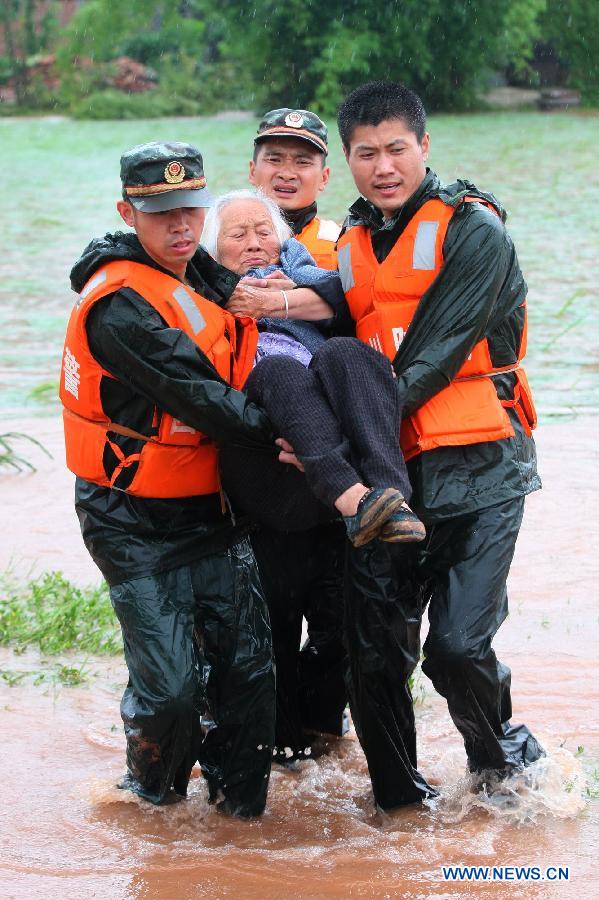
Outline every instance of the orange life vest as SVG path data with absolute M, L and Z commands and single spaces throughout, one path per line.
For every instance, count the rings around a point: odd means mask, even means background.
M 341 227 L 331 220 L 322 220 L 316 216 L 296 237 L 306 248 L 314 259 L 317 265 L 321 268 L 335 271 L 337 267 L 337 262 L 335 246 Z
M 448 225 L 456 209 L 436 198 L 426 202 L 413 217 L 384 261 L 379 263 L 374 254 L 369 230 L 363 225 L 351 227 L 338 242 L 338 268 L 358 337 L 393 360 L 423 295 L 437 277 L 443 265 L 443 247 Z M 406 459 L 440 446 L 471 444 L 513 437 L 514 431 L 505 407 L 514 407 L 528 435 L 536 424 L 534 405 L 524 370 L 519 364 L 526 352 L 526 319 L 521 344 L 512 365 L 497 369 L 492 363 L 487 339 L 478 342 L 450 385 L 439 392 L 402 423 L 400 441 Z M 513 400 L 500 402 L 490 375 L 512 369 L 517 377 Z M 466 200 L 483 202 L 473 197 Z
M 113 378 L 91 355 L 85 326 L 88 314 L 97 300 L 124 287 L 132 288 L 154 307 L 169 327 L 180 329 L 201 348 L 223 378 L 235 388 L 242 386 L 252 366 L 257 344 L 258 333 L 253 320 L 234 317 L 171 276 L 145 265 L 129 261 L 111 261 L 101 268 L 87 281 L 70 316 L 65 343 L 60 384 L 60 393 L 63 409 L 67 467 L 77 475 L 99 485 L 118 488 L 116 481 L 124 469 L 136 463 L 136 472 L 126 492 L 136 496 L 151 498 L 172 498 L 219 492 L 217 448 L 213 441 L 162 410 L 155 409 L 153 434 L 141 435 L 120 424 L 112 423 L 103 408 L 100 389 L 102 378 Z M 114 439 L 118 434 L 139 439 L 134 445 L 136 451 L 126 456 Z M 104 465 L 105 454 L 119 462 L 109 475 Z

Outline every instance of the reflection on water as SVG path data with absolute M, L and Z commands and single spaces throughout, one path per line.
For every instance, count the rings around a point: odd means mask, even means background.
M 545 489 L 529 498 L 510 580 L 510 614 L 494 642 L 500 659 L 511 665 L 515 723 L 526 721 L 549 754 L 523 774 L 475 792 L 467 770 L 463 745 L 441 698 L 434 695 L 426 678 L 420 678 L 418 694 L 425 697 L 417 708 L 419 764 L 424 775 L 442 791 L 440 801 L 383 815 L 374 809 L 366 764 L 355 737 L 343 740 L 331 756 L 301 764 L 297 772 L 274 770 L 266 815 L 260 821 L 242 822 L 223 818 L 208 804 L 204 780 L 196 773 L 187 802 L 163 808 L 152 807 L 114 787 L 123 770 L 124 742 L 118 706 L 126 674 L 122 664 L 90 657 L 84 666 L 94 677 L 88 686 L 58 689 L 23 683 L 12 688 L 0 679 L 4 805 L 0 806 L 0 897 L 173 900 L 231 898 L 410 897 L 552 898 L 573 894 L 580 900 L 599 895 L 596 864 L 599 733 L 595 711 L 599 700 L 596 654 L 599 625 L 596 612 L 599 522 L 592 490 L 599 437 L 592 421 L 541 427 L 537 438 Z M 3 477 L 3 505 L 15 549 L 47 568 L 66 566 L 72 578 L 90 580 L 71 507 L 71 485 L 59 461 L 60 422 L 43 419 L 43 440 L 55 453 L 56 461 L 44 460 L 36 474 Z M 569 866 L 573 875 L 569 885 L 444 882 L 442 865 Z M 40 660 L 0 650 L 0 670 L 37 671 Z
M 491 116 L 432 117 L 432 165 L 446 181 L 462 176 L 495 193 L 508 210 L 508 222 L 529 287 L 530 332 L 529 369 L 543 415 L 569 415 L 599 408 L 593 386 L 599 362 L 593 340 L 599 329 L 594 261 L 598 239 L 597 218 L 588 213 L 599 205 L 596 165 L 597 119 L 589 116 L 498 113 Z M 118 160 L 121 150 L 133 143 L 156 139 L 156 122 L 88 123 L 30 121 L 3 123 L 0 118 L 0 166 L 21 188 L 8 194 L 0 210 L 5 241 L 0 267 L 0 330 L 10 337 L 0 347 L 0 410 L 20 412 L 29 392 L 40 383 L 57 381 L 64 327 L 73 298 L 67 283 L 70 267 L 89 240 L 119 226 L 113 204 L 119 193 Z M 245 185 L 254 124 L 208 120 L 174 120 L 162 126 L 197 142 L 204 154 L 214 193 Z M 319 204 L 324 215 L 341 220 L 356 194 L 332 126 L 331 181 Z M 46 179 L 31 181 L 30 171 L 43 171 Z M 35 400 L 28 400 L 28 408 L 35 411 Z
M 124 761 L 124 743 L 118 705 L 126 674 L 122 664 L 89 657 L 84 666 L 93 678 L 88 686 L 61 689 L 0 681 L 4 804 L 0 808 L 0 897 L 121 900 L 181 900 L 218 897 L 265 898 L 429 897 L 550 898 L 573 894 L 580 900 L 598 896 L 596 790 L 599 759 L 596 586 L 599 580 L 599 521 L 592 489 L 599 436 L 595 420 L 541 427 L 537 439 L 545 489 L 529 498 L 510 580 L 510 614 L 494 642 L 499 658 L 511 666 L 515 723 L 525 721 L 550 754 L 522 775 L 474 793 L 461 740 L 440 697 L 434 695 L 426 678 L 419 680 L 418 694 L 425 697 L 417 709 L 419 763 L 424 775 L 442 791 L 439 802 L 384 815 L 374 811 L 366 763 L 355 738 L 341 742 L 332 756 L 302 763 L 297 772 L 274 771 L 266 816 L 258 822 L 241 822 L 222 818 L 207 802 L 204 780 L 193 778 L 188 802 L 157 809 L 115 788 Z M 2 477 L 5 524 L 0 552 L 19 553 L 23 572 L 36 561 L 44 568 L 63 567 L 77 581 L 92 579 L 71 508 L 72 486 L 59 458 L 60 422 L 43 419 L 40 436 L 55 454 L 55 461 L 43 460 L 37 473 Z M 444 882 L 442 865 L 569 866 L 573 876 L 570 885 Z M 0 650 L 0 671 L 35 672 L 40 664 L 37 658 Z

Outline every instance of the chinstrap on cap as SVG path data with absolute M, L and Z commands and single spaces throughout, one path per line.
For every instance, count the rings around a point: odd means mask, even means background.
M 326 155 L 328 151 L 328 133 L 326 125 L 315 113 L 301 109 L 281 108 L 267 112 L 260 123 L 255 144 L 271 137 L 293 137 L 310 143 Z
M 128 200 L 136 209 L 148 213 L 155 213 L 183 207 L 208 207 L 212 205 L 212 198 L 206 187 L 202 156 L 197 147 L 179 142 L 151 142 L 133 147 L 121 156 L 121 179 L 124 199 Z

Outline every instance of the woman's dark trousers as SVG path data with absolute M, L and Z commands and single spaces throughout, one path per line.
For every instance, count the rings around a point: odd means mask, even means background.
M 353 338 L 332 338 L 325 343 L 314 356 L 308 369 L 290 357 L 280 356 L 267 357 L 254 368 L 245 385 L 247 395 L 266 410 L 278 435 L 289 440 L 305 468 L 306 479 L 313 494 L 327 507 L 333 508 L 334 502 L 345 490 L 360 481 L 372 488 L 396 487 L 408 498 L 411 491 L 398 436 L 401 422 L 401 404 L 389 361 L 364 343 Z

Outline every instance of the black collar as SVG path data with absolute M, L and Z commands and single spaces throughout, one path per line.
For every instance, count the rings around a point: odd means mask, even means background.
M 436 174 L 427 168 L 425 177 L 414 192 L 389 220 L 385 220 L 380 209 L 362 196 L 350 207 L 348 218 L 344 224 L 345 228 L 359 224 L 364 225 L 374 232 L 387 230 L 391 231 L 396 229 L 398 222 L 403 221 L 407 223 L 421 205 L 437 193 L 441 184 Z
M 297 210 L 281 210 L 285 218 L 289 223 L 295 236 L 301 233 L 306 226 L 314 219 L 317 213 L 317 204 L 314 202 L 308 206 Z
M 441 184 L 436 174 L 427 169 L 426 176 L 415 191 L 390 219 L 385 220 L 380 209 L 363 197 L 359 198 L 350 209 L 342 230 L 342 234 L 349 228 L 356 225 L 363 225 L 369 229 L 373 251 L 379 263 L 383 262 L 393 247 L 407 225 L 418 210 L 428 199 L 438 195 Z

